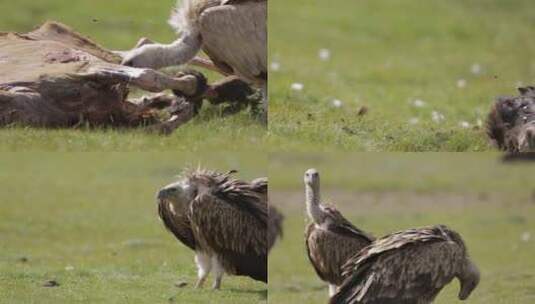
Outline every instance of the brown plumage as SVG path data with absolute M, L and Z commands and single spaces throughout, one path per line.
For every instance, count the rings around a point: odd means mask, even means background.
M 268 251 L 271 250 L 275 243 L 278 238 L 282 238 L 283 234 L 282 225 L 284 220 L 284 216 L 274 207 L 269 203 L 268 196 L 268 178 L 262 177 L 263 178 L 258 178 L 252 181 L 253 190 L 260 194 L 262 200 L 268 201 L 268 234 Z
M 202 48 L 216 66 L 229 73 L 237 75 L 250 82 L 263 87 L 267 80 L 267 1 L 235 1 L 227 1 L 223 5 L 205 10 L 202 14 L 200 20 L 200 26 L 203 39 L 203 44 Z
M 268 250 L 267 239 L 268 213 L 267 201 L 263 199 L 263 194 L 259 192 L 257 185 L 236 179 L 231 176 L 232 172 L 224 174 L 206 170 L 195 170 L 183 174 L 179 181 L 163 188 L 158 194 L 159 202 L 159 213 L 167 229 L 173 233 L 177 239 L 196 252 L 196 260 L 199 270 L 199 280 L 196 287 L 201 287 L 209 274 L 213 270 L 215 274 L 214 288 L 219 288 L 223 274 L 247 276 L 260 281 L 267 282 L 267 254 Z
M 514 97 L 501 97 L 495 102 L 487 119 L 487 134 L 493 144 L 501 150 L 512 152 L 535 152 L 535 87 L 519 88 L 520 96 Z
M 347 261 L 352 256 L 361 249 L 369 245 L 375 239 L 371 235 L 357 228 L 341 215 L 342 214 L 332 206 L 324 205 L 320 204 L 319 191 L 319 173 L 314 169 L 310 169 L 306 171 L 304 178 L 306 189 L 306 199 L 307 209 L 309 216 L 312 221 L 307 227 L 305 231 L 305 242 L 308 256 L 310 261 L 321 280 L 329 283 L 329 292 L 331 296 L 336 292 L 336 287 L 343 283 L 343 278 L 341 268 Z
M 426 304 L 431 303 L 443 288 L 455 278 L 459 279 L 461 283 L 460 300 L 467 299 L 479 282 L 479 271 L 468 255 L 465 244 L 458 233 L 444 226 L 434 226 L 417 229 L 412 229 L 395 233 L 379 239 L 353 256 L 343 268 L 346 279 L 336 295 L 331 298 L 329 304 Z

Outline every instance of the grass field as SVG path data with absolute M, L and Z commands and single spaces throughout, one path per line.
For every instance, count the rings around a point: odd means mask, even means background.
M 496 96 L 513 94 L 517 85 L 534 83 L 535 77 L 535 17 L 531 13 L 532 1 L 526 0 L 461 0 L 443 1 L 437 0 L 347 1 L 269 0 L 269 50 L 272 69 L 270 73 L 270 141 L 278 150 L 299 151 L 315 149 L 324 150 L 378 151 L 478 151 L 491 149 L 486 140 L 482 126 L 491 104 Z M 370 109 L 365 116 L 356 115 L 363 105 Z M 295 82 L 303 85 L 302 91 L 290 89 Z M 320 60 L 319 53 L 323 48 L 322 57 L 329 60 Z
M 2 144 L 0 149 L 4 151 L 29 149 L 36 150 L 112 151 L 193 150 L 209 147 L 221 147 L 230 148 L 244 146 L 254 146 L 264 139 L 266 132 L 264 127 L 246 111 L 233 117 L 222 118 L 219 108 L 206 106 L 200 116 L 186 126 L 180 128 L 169 137 L 149 135 L 139 130 L 44 130 L 20 128 L 0 129 Z M 109 49 L 126 50 L 132 48 L 140 37 L 149 37 L 155 41 L 168 42 L 173 41 L 176 37 L 167 22 L 171 9 L 175 4 L 176 0 L 152 1 L 128 0 L 107 1 L 99 0 L 92 1 L 88 0 L 71 1 L 63 0 L 44 0 L 38 1 L 23 0 L 14 2 L 0 1 L 0 31 L 12 31 L 27 32 L 47 20 L 55 20 L 65 23 Z M 219 77 L 210 73 L 206 73 L 212 80 Z
M 521 304 L 533 303 L 535 299 L 535 238 L 535 185 L 526 179 L 526 172 L 533 172 L 535 164 L 502 165 L 494 154 L 402 154 L 366 153 L 355 155 L 334 154 L 329 156 L 321 155 L 279 154 L 270 158 L 270 201 L 286 215 L 284 238 L 273 250 L 269 262 L 269 304 L 299 303 L 322 304 L 327 302 L 327 287 L 316 275 L 306 256 L 304 245 L 305 212 L 302 174 L 308 167 L 316 167 L 322 175 L 322 199 L 336 204 L 346 217 L 359 227 L 379 236 L 398 230 L 441 223 L 449 226 L 461 233 L 473 258 L 481 269 L 482 275 L 481 283 L 466 303 Z M 458 285 L 456 280 L 441 293 L 435 303 L 440 304 L 462 303 L 457 299 Z
M 155 194 L 159 188 L 173 181 L 175 176 L 186 166 L 202 166 L 222 170 L 237 169 L 241 178 L 250 179 L 266 175 L 267 159 L 253 154 L 206 154 L 201 158 L 193 154 L 167 153 L 24 153 L 13 154 L 5 153 L 0 155 L 0 183 L 3 189 L 0 194 L 0 303 L 211 303 L 215 304 L 226 303 L 266 303 L 267 285 L 245 278 L 225 277 L 220 291 L 194 289 L 196 274 L 192 252 L 177 241 L 165 229 L 157 217 Z M 56 280 L 61 286 L 53 288 L 41 287 L 48 280 Z M 174 287 L 175 283 L 181 281 L 189 284 L 182 288 Z

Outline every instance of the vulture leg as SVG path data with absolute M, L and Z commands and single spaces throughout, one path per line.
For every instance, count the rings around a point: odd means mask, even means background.
M 330 297 L 334 296 L 337 292 L 337 286 L 332 284 L 329 284 L 329 297 Z
M 208 255 L 201 253 L 197 253 L 195 257 L 195 261 L 197 265 L 198 269 L 198 280 L 196 284 L 195 288 L 202 288 L 207 278 L 211 271 L 212 267 L 212 260 Z
M 224 273 L 224 269 L 217 257 L 214 257 L 213 260 L 214 280 L 213 289 L 220 289 L 221 283 Z

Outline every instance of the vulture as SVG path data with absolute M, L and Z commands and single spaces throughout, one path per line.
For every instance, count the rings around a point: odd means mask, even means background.
M 535 152 L 535 87 L 524 87 L 519 89 L 520 96 L 514 97 L 500 97 L 495 103 L 488 116 L 487 123 L 487 134 L 493 144 L 500 149 L 510 153 L 527 152 Z
M 397 232 L 377 240 L 370 245 L 354 255 L 343 267 L 345 279 L 339 290 L 330 300 L 329 304 L 431 304 L 443 287 L 457 277 L 460 282 L 460 291 L 458 296 L 460 300 L 465 300 L 478 285 L 480 278 L 479 270 L 469 257 L 466 247 L 460 235 L 446 226 L 440 225 Z
M 266 107 L 267 107 L 267 0 L 180 0 L 173 11 L 169 22 L 179 35 L 179 39 L 170 44 L 147 44 L 126 53 L 123 60 L 123 64 L 134 67 L 158 69 L 163 67 L 184 64 L 190 62 L 214 69 L 225 75 L 236 75 L 246 82 L 261 87 Z M 201 51 L 207 54 L 210 60 L 204 60 L 195 56 Z
M 308 257 L 316 272 L 320 279 L 329 284 L 329 295 L 332 296 L 336 291 L 338 286 L 343 283 L 343 278 L 341 269 L 348 259 L 363 248 L 369 245 L 375 239 L 371 235 L 357 228 L 346 219 L 342 215 L 334 206 L 325 205 L 320 203 L 320 178 L 317 169 L 310 169 L 305 172 L 304 179 L 306 194 L 306 202 L 307 212 L 311 222 L 306 228 L 305 233 L 305 241 Z
M 168 230 L 182 243 L 189 248 L 195 251 L 195 260 L 198 270 L 198 279 L 196 287 L 201 288 L 212 270 L 215 277 L 213 288 L 220 289 L 223 274 L 242 276 L 247 276 L 253 279 L 267 283 L 268 224 L 267 179 L 250 183 L 236 179 L 231 175 L 236 172 L 222 173 L 206 170 L 198 169 L 188 171 L 182 174 L 178 181 L 162 188 L 158 193 L 158 208 L 159 216 Z

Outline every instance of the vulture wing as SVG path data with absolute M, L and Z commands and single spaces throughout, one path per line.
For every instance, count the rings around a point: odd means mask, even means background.
M 215 253 L 221 260 L 226 271 L 231 274 L 248 276 L 256 280 L 267 282 L 267 204 L 263 205 L 253 201 L 248 195 L 241 198 L 235 197 L 224 199 L 218 194 L 203 194 L 194 200 L 191 206 L 192 213 L 191 218 L 194 234 L 201 248 Z
M 253 192 L 254 191 L 263 194 L 267 194 L 268 192 L 268 178 L 266 177 L 262 177 L 260 178 L 254 179 L 251 183 Z
M 166 228 L 182 243 L 191 249 L 195 251 L 196 244 L 192 229 L 191 228 L 191 223 L 188 215 L 181 213 L 177 213 L 170 203 L 164 200 L 160 200 L 158 204 L 158 211 L 160 219 L 162 220 Z
M 329 216 L 330 222 L 328 226 L 327 226 L 329 230 L 333 231 L 334 233 L 350 237 L 362 238 L 370 243 L 374 241 L 375 237 L 368 233 L 357 228 L 340 213 L 337 209 L 332 206 L 324 205 L 322 207 L 324 212 Z
M 284 216 L 274 207 L 270 205 L 268 210 L 269 214 L 268 223 L 268 251 L 272 248 L 278 238 L 283 238 L 283 230 L 282 225 L 284 220 Z
M 459 238 L 457 234 L 443 226 L 409 230 L 392 234 L 376 241 L 371 245 L 363 249 L 344 266 L 345 274 L 349 274 L 336 295 L 331 298 L 330 304 L 348 304 L 369 303 L 382 304 L 431 302 L 445 285 L 453 279 L 458 271 L 465 254 L 464 244 L 458 243 Z
M 360 230 L 354 226 L 339 213 L 335 208 L 322 206 L 329 219 L 326 228 L 312 223 L 307 226 L 305 239 L 308 257 L 320 278 L 325 281 L 338 285 L 343 282 L 342 267 L 354 254 L 370 244 L 374 239 L 372 236 Z
M 238 75 L 245 80 L 259 84 L 264 84 L 267 79 L 267 1 L 235 1 L 228 1 L 227 5 L 218 6 L 207 9 L 200 15 L 200 25 L 204 51 L 217 66 L 224 71 Z
M 269 205 L 268 208 L 268 251 L 272 248 L 278 238 L 283 238 L 283 231 L 282 224 L 284 220 L 284 216 L 273 206 Z M 251 182 L 252 190 L 260 194 L 262 200 L 267 200 L 268 194 L 268 178 L 264 177 L 255 179 Z

